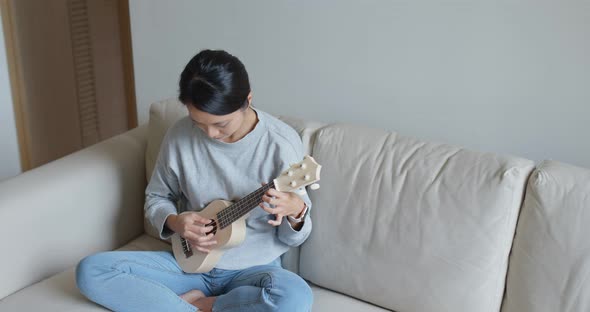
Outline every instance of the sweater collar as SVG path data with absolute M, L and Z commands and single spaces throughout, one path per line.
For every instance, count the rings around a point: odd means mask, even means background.
M 197 127 L 193 125 L 193 127 L 200 137 L 208 144 L 224 150 L 240 150 L 248 145 L 252 145 L 259 141 L 263 134 L 265 126 L 265 119 L 261 113 L 256 109 L 252 107 L 255 113 L 258 120 L 254 128 L 238 141 L 230 143 L 228 143 L 211 138 L 205 134 L 202 130 Z

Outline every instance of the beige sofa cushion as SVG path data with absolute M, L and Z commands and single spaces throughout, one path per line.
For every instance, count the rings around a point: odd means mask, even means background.
M 161 143 L 169 127 L 178 120 L 188 115 L 188 111 L 184 105 L 175 99 L 171 98 L 154 103 L 150 106 L 148 130 L 148 138 L 146 152 L 146 178 L 149 183 L 153 169 L 155 165 L 160 148 Z
M 313 155 L 312 147 L 315 142 L 317 130 L 327 125 L 327 124 L 319 122 L 314 121 L 310 121 L 289 116 L 279 116 L 278 118 L 289 125 L 300 135 L 304 149 L 304 152 L 309 155 Z
M 428 143 L 384 131 L 347 125 L 331 125 L 319 130 L 313 149 L 314 156 L 322 166 L 322 188 L 315 192 L 309 192 L 315 205 L 311 212 L 315 227 L 309 239 L 301 248 L 300 274 L 313 283 L 396 311 L 431 311 L 478 312 L 499 311 L 503 293 L 508 258 L 526 180 L 535 164 L 529 160 L 471 151 L 443 144 Z
M 86 299 L 78 290 L 75 283 L 75 267 L 72 267 L 67 270 L 26 288 L 18 292 L 3 299 L 0 303 L 0 311 L 39 311 L 50 312 L 110 311 Z M 154 250 L 170 250 L 169 245 L 146 235 L 143 235 L 117 250 L 133 250 L 137 251 Z
M 145 126 L 141 126 L 12 178 L 0 183 L 0 215 L 2 235 L 0 277 L 0 299 L 18 290 L 62 271 L 75 264 L 85 255 L 101 250 L 116 248 L 143 233 L 142 219 L 145 187 L 144 166 L 145 139 L 147 130 Z
M 330 312 L 334 311 L 341 312 L 378 312 L 391 311 L 376 306 L 333 291 L 310 284 L 313 293 L 314 299 L 312 310 L 322 312 Z
M 526 197 L 519 220 L 508 272 L 507 291 L 502 312 L 552 312 L 556 311 L 583 312 L 590 311 L 590 170 L 576 167 L 553 161 L 544 161 L 534 172 L 527 187 Z
M 24 289 L 3 299 L 0 303 L 0 311 L 26 311 L 61 312 L 96 312 L 108 310 L 88 300 L 80 293 L 75 284 L 75 269 L 73 267 L 65 271 Z M 386 311 L 373 305 L 312 285 L 314 296 L 313 311 L 332 311 L 351 312 L 364 311 L 371 312 Z M 143 235 L 118 250 L 169 250 L 170 246 L 147 235 Z

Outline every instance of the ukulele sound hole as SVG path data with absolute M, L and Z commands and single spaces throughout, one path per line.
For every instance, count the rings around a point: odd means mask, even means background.
M 217 224 L 215 220 L 212 220 L 211 222 L 206 225 L 207 226 L 213 226 L 212 230 L 206 233 L 206 235 L 212 234 L 211 233 L 215 235 L 217 231 Z

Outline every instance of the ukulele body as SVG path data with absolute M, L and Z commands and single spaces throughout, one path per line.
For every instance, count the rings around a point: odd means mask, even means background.
M 182 239 L 176 232 L 172 237 L 172 247 L 174 255 L 179 265 L 185 273 L 203 273 L 208 272 L 213 269 L 223 254 L 225 250 L 232 248 L 242 243 L 245 238 L 246 230 L 246 225 L 245 220 L 249 214 L 247 214 L 221 230 L 218 226 L 217 213 L 224 209 L 233 203 L 225 200 L 215 200 L 198 213 L 202 217 L 213 220 L 214 224 L 214 239 L 218 243 L 211 248 L 209 253 L 202 252 L 194 248 L 190 247 L 190 251 L 187 251 L 185 245 L 189 242 Z

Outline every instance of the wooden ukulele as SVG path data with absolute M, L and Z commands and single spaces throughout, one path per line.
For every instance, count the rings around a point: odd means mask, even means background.
M 209 272 L 217 263 L 225 250 L 236 246 L 243 242 L 246 232 L 245 220 L 251 210 L 259 206 L 262 201 L 262 196 L 271 188 L 284 192 L 293 192 L 302 187 L 312 184 L 311 188 L 315 190 L 320 186 L 314 182 L 319 182 L 321 166 L 310 156 L 305 156 L 302 162 L 293 165 L 272 181 L 234 203 L 224 200 L 215 200 L 198 213 L 202 217 L 213 220 L 208 225 L 213 225 L 213 230 L 209 233 L 213 233 L 217 244 L 207 253 L 193 249 L 189 242 L 176 233 L 172 237 L 172 246 L 174 255 L 182 270 L 187 273 L 200 273 Z

